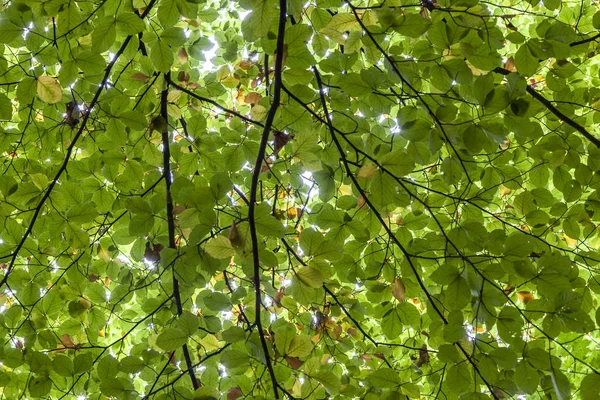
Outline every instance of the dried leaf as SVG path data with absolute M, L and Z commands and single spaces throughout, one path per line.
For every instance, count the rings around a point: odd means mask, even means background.
M 279 151 L 290 141 L 291 137 L 287 134 L 283 132 L 277 131 L 273 131 L 274 141 L 274 150 L 273 154 L 278 156 Z
M 516 72 L 515 62 L 513 57 L 509 57 L 506 62 L 504 68 L 512 72 Z
M 179 49 L 177 56 L 178 62 L 183 65 L 187 63 L 189 58 L 186 49 L 182 47 L 183 48 Z
M 148 76 L 140 72 L 137 72 L 130 76 L 130 79 L 146 82 L 149 78 Z
M 71 337 L 69 334 L 63 334 L 61 337 L 61 344 L 66 348 L 73 348 L 76 346 Z
M 227 400 L 235 400 L 243 396 L 243 394 L 240 388 L 238 387 L 233 387 L 229 389 L 227 393 Z
M 181 82 L 185 83 L 189 82 L 190 76 L 190 74 L 186 71 L 179 71 L 178 74 L 177 78 L 179 82 Z
M 235 249 L 243 249 L 244 244 L 241 236 L 237 227 L 235 220 L 234 220 L 230 228 L 229 232 L 228 237 L 232 245 Z
M 250 92 L 245 96 L 244 101 L 246 104 L 250 104 L 254 105 L 258 104 L 262 97 L 259 93 L 255 92 Z
M 531 301 L 535 299 L 532 293 L 528 291 L 518 291 L 517 294 L 518 299 L 525 304 L 527 304 Z
M 297 357 L 292 357 L 288 356 L 287 355 L 286 360 L 291 368 L 295 370 L 299 369 L 304 363 L 304 361 L 302 361 Z
M 404 302 L 406 299 L 405 293 L 406 291 L 405 286 L 402 280 L 396 277 L 392 283 L 391 287 L 393 296 L 400 302 Z
M 430 359 L 430 357 L 427 349 L 427 345 L 423 344 L 419 350 L 419 357 L 417 361 L 417 366 L 421 367 L 424 363 L 425 364 L 429 363 Z
M 149 242 L 147 242 L 144 254 L 144 259 L 149 262 L 158 262 L 160 259 L 160 254 L 158 249 L 157 251 L 157 245 L 153 245 Z

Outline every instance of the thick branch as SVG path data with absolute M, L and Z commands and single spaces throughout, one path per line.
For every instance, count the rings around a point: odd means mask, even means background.
M 166 207 L 168 230 L 169 248 L 176 249 L 174 216 L 173 211 L 173 203 L 170 190 L 172 182 L 170 163 L 170 142 L 168 122 L 168 113 L 167 109 L 168 101 L 168 89 L 169 73 L 165 73 L 165 87 L 161 94 L 161 110 L 160 114 L 164 123 L 164 127 L 162 131 L 163 159 L 163 176 L 166 183 Z M 199 388 L 199 382 L 196 378 L 190 353 L 187 344 L 183 344 L 182 348 L 187 368 L 187 370 L 195 390 Z M 176 304 L 177 314 L 179 317 L 183 312 L 179 284 L 178 280 L 176 276 L 175 268 L 172 268 L 173 290 L 173 295 Z
M 284 42 L 286 19 L 286 0 L 280 0 L 279 20 L 276 47 L 273 95 L 272 103 L 266 119 L 252 176 L 249 204 L 248 219 L 251 237 L 253 260 L 253 268 L 255 292 L 255 323 L 257 327 L 265 356 L 266 365 L 270 375 L 272 382 L 275 398 L 279 399 L 278 385 L 268 351 L 268 346 L 265 338 L 261 320 L 261 272 L 258 239 L 256 227 L 255 212 L 259 181 L 263 160 L 265 159 L 266 151 L 271 130 L 275 116 L 280 105 L 280 101 L 282 84 L 281 79 L 281 73 L 283 65 Z
M 594 41 L 595 41 L 600 38 L 600 33 L 585 39 L 571 43 L 570 44 L 571 48 L 572 47 L 579 45 L 584 44 Z

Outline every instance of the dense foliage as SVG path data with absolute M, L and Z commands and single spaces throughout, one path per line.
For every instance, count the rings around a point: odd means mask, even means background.
M 600 398 L 599 311 L 600 134 L 599 43 L 600 5 L 591 1 L 527 0 L 387 0 L 288 0 L 12 0 L 4 2 L 0 17 L 0 335 L 0 389 L 3 399 L 244 399 L 569 398 Z

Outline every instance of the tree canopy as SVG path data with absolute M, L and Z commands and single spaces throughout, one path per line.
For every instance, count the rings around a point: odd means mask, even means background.
M 238 0 L 11 0 L 3 3 L 0 19 L 0 330 L 0 391 L 2 399 L 407 399 L 600 398 L 599 295 L 600 148 L 599 5 L 593 1 L 526 0 Z

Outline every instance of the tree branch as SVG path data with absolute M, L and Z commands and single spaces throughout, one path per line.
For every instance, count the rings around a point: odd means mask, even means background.
M 255 294 L 255 323 L 257 327 L 265 357 L 266 365 L 272 382 L 275 399 L 279 399 L 278 384 L 271 361 L 261 321 L 261 272 L 257 231 L 256 226 L 255 212 L 257 201 L 257 194 L 263 160 L 265 159 L 266 151 L 271 130 L 275 116 L 280 105 L 281 91 L 282 86 L 281 77 L 283 65 L 284 42 L 286 19 L 286 0 L 280 0 L 279 20 L 276 47 L 273 95 L 273 100 L 266 119 L 252 176 L 250 192 L 248 218 L 250 229 L 252 247 Z
M 594 36 L 571 43 L 570 44 L 571 47 L 577 46 L 583 44 L 589 43 L 590 42 L 595 41 L 600 38 L 600 33 L 595 35 Z
M 548 100 L 537 91 L 530 85 L 527 85 L 526 88 L 527 93 L 528 93 L 542 104 L 551 112 L 558 117 L 567 124 L 569 125 L 579 132 L 597 147 L 600 148 L 600 139 L 598 139 L 588 131 L 581 125 L 576 122 L 572 119 L 564 114 L 559 110 Z M 503 68 L 498 67 L 492 71 L 503 75 L 507 75 L 512 72 L 508 70 Z
M 169 248 L 176 249 L 174 216 L 173 211 L 173 203 L 170 190 L 172 182 L 170 163 L 170 143 L 167 104 L 168 106 L 169 73 L 165 73 L 165 87 L 161 94 L 160 114 L 164 121 L 164 126 L 162 132 L 163 158 L 163 174 L 166 185 L 166 207 L 168 231 Z M 191 356 L 187 344 L 183 344 L 182 348 L 187 370 L 195 390 L 199 388 L 199 383 L 194 371 Z M 175 300 L 178 318 L 183 312 L 179 284 L 174 267 L 172 267 L 173 295 Z

